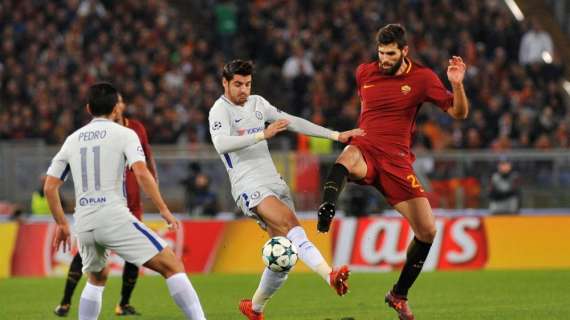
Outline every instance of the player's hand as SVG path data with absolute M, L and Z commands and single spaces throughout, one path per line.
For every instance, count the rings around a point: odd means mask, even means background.
M 180 227 L 180 221 L 175 218 L 170 211 L 164 211 L 166 212 L 161 212 L 161 215 L 168 225 L 168 228 L 172 231 L 177 231 Z
M 359 128 L 355 129 L 354 129 L 342 132 L 339 133 L 338 140 L 339 142 L 344 143 L 348 142 L 350 138 L 357 136 L 362 136 L 366 134 L 365 131 Z
M 457 85 L 462 83 L 463 82 L 466 69 L 466 66 L 461 57 L 457 56 L 453 56 L 449 61 L 449 65 L 447 69 L 447 73 L 448 79 L 452 85 Z
M 265 139 L 269 139 L 273 137 L 280 132 L 287 130 L 288 124 L 289 126 L 289 121 L 285 119 L 280 119 L 270 124 L 264 131 L 264 135 Z
M 67 223 L 63 225 L 57 225 L 54 239 L 52 245 L 58 252 L 60 247 L 63 243 L 63 252 L 66 252 L 66 250 L 71 250 L 70 229 L 68 224 Z

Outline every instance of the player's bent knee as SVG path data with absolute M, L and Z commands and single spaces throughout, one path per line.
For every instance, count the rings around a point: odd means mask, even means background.
M 424 242 L 431 243 L 433 243 L 434 240 L 437 232 L 437 230 L 434 225 L 433 227 L 425 228 L 423 230 L 419 230 L 416 235 L 416 237 L 420 240 Z
M 185 272 L 184 267 L 182 263 L 176 256 L 171 248 L 167 247 L 144 264 L 144 266 L 148 268 L 161 274 L 164 278 L 168 278 L 173 275 L 177 273 Z
M 98 272 L 89 272 L 88 278 L 89 282 L 93 285 L 100 286 L 105 286 L 106 282 L 108 278 L 108 268 L 104 268 L 104 269 Z

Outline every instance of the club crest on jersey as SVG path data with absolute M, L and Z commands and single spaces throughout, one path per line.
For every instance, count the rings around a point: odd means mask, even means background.
M 263 119 L 263 115 L 260 111 L 256 111 L 255 114 L 257 119 L 261 120 Z
M 222 126 L 221 122 L 219 121 L 215 121 L 212 125 L 212 130 L 217 130 L 221 128 Z
M 402 94 L 406 95 L 411 92 L 411 87 L 408 85 L 403 85 L 402 84 L 401 89 Z
M 255 191 L 255 192 L 251 194 L 251 198 L 254 199 L 255 199 L 259 198 L 260 194 L 260 193 L 259 191 Z

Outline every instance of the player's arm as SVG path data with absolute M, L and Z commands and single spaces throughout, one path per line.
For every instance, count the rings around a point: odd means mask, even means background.
M 458 119 L 466 119 L 469 111 L 469 105 L 468 101 L 463 84 L 463 81 L 466 69 L 466 66 L 461 57 L 453 56 L 449 61 L 449 65 L 447 71 L 447 75 L 452 87 L 453 97 L 453 106 L 446 110 L 453 118 Z
M 48 175 L 44 184 L 44 193 L 53 217 L 56 222 L 57 226 L 56 234 L 54 238 L 53 244 L 58 251 L 60 246 L 63 242 L 63 251 L 69 250 L 71 249 L 70 234 L 70 229 L 68 221 L 65 216 L 63 208 L 61 204 L 61 198 L 59 192 L 60 187 L 64 182 L 58 178 Z
M 138 184 L 143 190 L 150 198 L 159 211 L 163 219 L 166 220 L 170 227 L 176 231 L 179 227 L 179 222 L 172 214 L 163 199 L 160 193 L 158 185 L 150 171 L 148 170 L 147 165 L 144 161 L 137 161 L 131 165 L 131 169 L 132 169 L 135 175 Z
M 159 191 L 158 184 L 148 169 L 145 159 L 145 155 L 139 138 L 133 130 L 125 129 L 124 133 L 123 146 L 123 152 L 126 157 L 128 165 L 134 174 L 138 184 L 150 198 L 160 212 L 161 216 L 167 221 L 170 229 L 177 230 L 179 227 L 179 222 L 172 214 L 166 205 Z
M 272 124 L 285 120 L 288 124 L 287 128 L 292 131 L 304 134 L 310 136 L 324 138 L 344 143 L 354 136 L 364 135 L 364 131 L 360 129 L 355 129 L 347 131 L 341 132 L 331 130 L 315 124 L 309 121 L 299 117 L 297 117 L 281 111 L 276 108 L 263 99 L 262 105 L 269 121 L 276 120 Z
M 283 122 L 272 124 L 267 128 L 262 131 L 238 136 L 230 135 L 230 121 L 229 116 L 225 110 L 219 105 L 213 107 L 210 111 L 209 117 L 210 133 L 212 138 L 212 142 L 217 152 L 220 154 L 236 151 L 250 146 L 262 140 L 270 138 L 279 132 L 286 130 L 287 126 L 287 123 Z
M 63 251 L 70 250 L 71 248 L 70 235 L 70 229 L 69 224 L 65 216 L 61 201 L 59 190 L 61 186 L 67 177 L 70 171 L 70 167 L 68 162 L 68 158 L 66 150 L 67 139 L 62 148 L 53 159 L 49 168 L 48 169 L 46 178 L 43 189 L 51 213 L 57 225 L 56 232 L 53 242 L 53 245 L 58 251 L 61 244 L 63 243 Z

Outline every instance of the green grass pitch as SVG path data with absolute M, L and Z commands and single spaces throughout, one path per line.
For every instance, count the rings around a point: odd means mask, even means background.
M 421 275 L 410 293 L 409 299 L 417 319 L 423 320 L 434 319 L 440 320 L 451 319 L 508 319 L 525 320 L 570 319 L 570 270 L 542 271 L 477 271 L 455 272 L 428 272 Z M 297 274 L 293 273 L 266 307 L 266 320 L 358 320 L 397 319 L 393 310 L 387 308 L 383 301 L 383 296 L 397 277 L 397 273 L 352 273 L 350 281 L 350 293 L 345 297 L 339 298 L 316 274 Z M 0 280 L 0 319 L 58 319 L 51 313 L 61 298 L 64 284 L 64 278 L 16 278 Z M 208 319 L 214 320 L 243 319 L 237 310 L 238 301 L 243 298 L 250 298 L 258 283 L 259 275 L 192 275 L 191 279 L 199 294 Z M 131 302 L 143 315 L 132 319 L 185 319 L 169 296 L 166 285 L 161 277 L 147 276 L 139 279 Z M 120 277 L 112 277 L 105 291 L 100 319 L 122 319 L 113 315 L 114 306 L 120 295 Z M 79 296 L 84 284 L 84 277 L 76 290 L 69 318 L 76 319 Z

